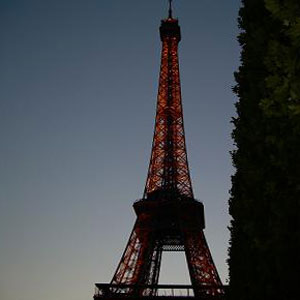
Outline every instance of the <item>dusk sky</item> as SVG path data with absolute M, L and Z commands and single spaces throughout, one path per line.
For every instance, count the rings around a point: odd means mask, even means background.
M 161 47 L 158 30 L 161 19 L 167 16 L 167 0 L 0 0 L 0 170 L 0 300 L 92 300 L 95 282 L 110 282 L 136 219 L 132 206 L 135 200 L 142 197 L 150 155 L 156 105 Z M 184 117 L 188 156 L 195 197 L 204 203 L 206 222 L 205 234 L 217 268 L 224 284 L 228 276 L 227 259 L 229 224 L 228 204 L 231 176 L 234 172 L 229 151 L 233 149 L 231 118 L 236 115 L 234 105 L 236 98 L 231 89 L 234 84 L 233 72 L 238 69 L 240 52 L 236 37 L 238 33 L 237 18 L 240 0 L 174 0 L 174 15 L 179 18 L 182 34 L 179 52 Z M 160 283 L 188 283 L 186 263 L 182 254 L 163 254 L 162 269 Z

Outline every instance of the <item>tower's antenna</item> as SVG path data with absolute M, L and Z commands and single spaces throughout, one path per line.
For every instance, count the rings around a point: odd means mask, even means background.
M 172 1 L 174 0 L 169 0 L 169 16 L 167 17 L 172 18 Z

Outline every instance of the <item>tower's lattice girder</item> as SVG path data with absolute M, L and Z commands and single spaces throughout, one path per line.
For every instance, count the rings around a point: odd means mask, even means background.
M 177 36 L 166 36 L 162 38 L 162 45 L 161 64 L 155 126 L 151 157 L 150 162 L 144 197 L 155 191 L 164 191 L 164 193 L 172 192 L 174 197 L 174 192 L 193 198 L 193 194 L 187 159 L 183 120 L 178 57 L 178 44 L 179 40 Z
M 169 18 L 163 21 L 160 30 L 162 45 L 161 63 L 154 134 L 150 161 L 143 198 L 134 204 L 137 219 L 124 252 L 109 287 L 102 293 L 95 294 L 95 299 L 106 298 L 111 300 L 115 297 L 132 297 L 136 299 L 143 297 L 157 297 L 160 266 L 163 251 L 185 251 L 194 297 L 201 299 L 221 299 L 224 294 L 224 290 L 204 235 L 204 211 L 203 204 L 194 199 L 188 164 L 184 130 L 178 57 L 178 45 L 181 38 L 179 25 L 177 20 L 172 18 L 172 14 L 169 11 Z

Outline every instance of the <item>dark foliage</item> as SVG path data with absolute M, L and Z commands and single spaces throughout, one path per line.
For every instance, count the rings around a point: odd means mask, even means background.
M 230 280 L 229 299 L 234 300 L 287 300 L 300 299 L 300 133 L 300 0 L 244 0 L 240 12 L 239 23 L 241 30 L 239 41 L 242 48 L 241 65 L 235 76 L 237 84 L 234 90 L 239 99 L 236 106 L 238 116 L 233 121 L 235 128 L 232 134 L 237 148 L 232 154 L 236 172 L 232 179 L 231 197 L 229 201 L 230 213 L 232 217 L 231 229 L 231 241 L 228 260 Z

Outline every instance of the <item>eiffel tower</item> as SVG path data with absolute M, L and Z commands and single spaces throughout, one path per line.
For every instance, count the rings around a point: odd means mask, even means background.
M 150 162 L 143 198 L 133 204 L 137 218 L 120 262 L 110 283 L 106 284 L 97 283 L 94 299 L 99 300 L 155 298 L 175 298 L 180 297 L 200 299 L 224 299 L 224 289 L 210 253 L 203 231 L 205 227 L 204 216 L 204 207 L 202 203 L 194 199 L 187 158 L 183 119 L 178 57 L 178 45 L 181 39 L 181 34 L 178 22 L 172 15 L 172 0 L 169 0 L 169 13 L 167 18 L 161 21 L 160 36 L 162 43 L 161 63 L 154 134 Z M 188 267 L 191 285 L 158 285 L 161 260 L 163 251 L 184 251 Z

